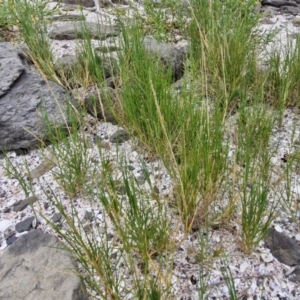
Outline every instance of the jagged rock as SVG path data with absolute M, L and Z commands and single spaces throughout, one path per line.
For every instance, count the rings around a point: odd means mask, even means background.
M 76 105 L 75 101 L 63 88 L 52 82 L 47 82 L 37 73 L 30 69 L 25 58 L 20 50 L 12 45 L 4 42 L 0 44 L 0 105 L 0 149 L 5 150 L 30 149 L 35 147 L 40 144 L 40 140 L 46 139 L 48 132 L 48 126 L 45 121 L 45 114 L 51 127 L 58 126 L 66 126 L 65 119 L 61 114 L 66 112 L 68 104 Z
M 120 33 L 120 29 L 116 26 L 110 25 L 105 25 L 93 22 L 84 22 L 86 23 L 78 22 L 74 22 L 70 23 L 67 23 L 60 26 L 51 30 L 48 35 L 50 39 L 63 40 L 84 39 L 87 31 L 91 36 L 94 39 L 104 40 L 108 37 L 116 36 Z
M 146 51 L 158 57 L 166 66 L 171 67 L 173 80 L 176 81 L 180 79 L 184 74 L 184 62 L 186 55 L 185 51 L 181 50 L 177 48 L 173 45 L 169 43 L 161 42 L 157 42 L 153 37 L 146 36 L 143 40 Z
M 65 249 L 64 245 L 53 236 L 46 234 L 39 230 L 35 230 L 20 237 L 11 245 L 6 250 L 0 258 L 0 278 L 1 282 L 0 289 L 0 299 L 18 300 L 22 299 L 31 300 L 43 299 L 84 300 L 88 300 L 87 294 L 85 293 L 83 284 L 79 277 L 75 274 L 77 270 L 75 262 L 70 252 Z

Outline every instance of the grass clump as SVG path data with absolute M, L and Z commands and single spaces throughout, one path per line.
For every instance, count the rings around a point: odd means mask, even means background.
M 244 254 L 250 255 L 267 234 L 276 216 L 280 201 L 269 203 L 275 189 L 271 159 L 275 150 L 271 142 L 272 132 L 287 106 L 297 106 L 298 84 L 298 48 L 286 52 L 283 61 L 278 52 L 270 56 L 268 69 L 261 71 L 258 66 L 258 56 L 262 41 L 256 30 L 258 17 L 253 11 L 254 1 L 212 1 L 200 0 L 191 2 L 187 6 L 190 19 L 183 30 L 188 37 L 190 48 L 185 67 L 185 78 L 180 92 L 175 95 L 171 66 L 164 64 L 146 50 L 144 43 L 144 31 L 140 30 L 141 23 L 122 27 L 122 50 L 117 53 L 118 67 L 110 60 L 114 81 L 119 89 L 116 97 L 109 107 L 114 108 L 112 112 L 119 125 L 123 126 L 137 142 L 137 148 L 143 148 L 151 157 L 159 157 L 172 179 L 169 197 L 164 200 L 158 192 L 154 197 L 152 179 L 147 175 L 148 190 L 138 186 L 137 181 L 126 168 L 127 160 L 118 160 L 115 165 L 100 146 L 96 151 L 100 161 L 95 162 L 95 155 L 81 130 L 85 123 L 80 110 L 69 117 L 68 130 L 49 127 L 52 154 L 57 158 L 54 176 L 70 201 L 68 208 L 58 196 L 50 197 L 53 204 L 63 217 L 65 223 L 60 227 L 47 220 L 56 232 L 63 238 L 78 260 L 83 271 L 82 276 L 96 299 L 124 299 L 130 295 L 135 299 L 173 299 L 173 264 L 182 242 L 194 232 L 214 227 L 227 229 L 230 222 L 235 222 L 241 226 L 234 238 L 237 243 L 241 243 Z M 55 79 L 70 89 L 95 87 L 100 91 L 105 84 L 106 75 L 101 66 L 102 61 L 93 48 L 89 32 L 85 32 L 86 38 L 77 50 L 78 62 L 69 74 L 53 68 L 53 56 L 47 41 L 45 24 L 39 28 L 35 25 L 44 22 L 44 8 L 24 1 L 18 8 L 15 2 L 13 15 L 18 22 L 34 63 L 50 78 Z M 210 269 L 208 260 L 218 260 L 225 250 L 220 244 L 208 254 L 210 240 L 207 232 L 207 237 L 199 241 L 200 249 L 196 257 L 197 271 L 201 278 L 198 285 L 199 299 L 205 299 L 209 288 L 208 279 L 204 278 Z M 151 1 L 145 1 L 146 13 L 153 19 L 154 31 L 163 40 L 168 40 L 170 15 L 174 15 L 179 8 L 174 1 L 163 1 L 156 7 Z M 79 210 L 73 202 L 79 196 L 88 201 L 92 208 L 96 204 L 102 215 L 101 225 L 95 221 L 92 225 L 83 224 Z M 235 281 L 228 266 L 221 270 L 231 298 L 237 299 Z M 286 189 L 289 198 L 292 168 L 295 164 L 289 163 L 280 181 L 285 177 Z M 29 194 L 34 186 L 27 187 L 21 176 L 16 176 L 25 192 Z M 122 144 L 116 147 L 117 157 L 121 157 Z M 123 285 L 128 275 L 130 274 L 130 288 Z M 120 264 L 125 272 L 119 272 Z M 13 166 L 11 173 L 18 172 Z M 179 231 L 182 237 L 175 236 Z

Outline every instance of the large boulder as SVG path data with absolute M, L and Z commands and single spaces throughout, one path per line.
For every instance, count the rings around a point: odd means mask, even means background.
M 43 299 L 48 300 L 55 300 L 59 299 L 68 300 L 89 300 L 86 291 L 85 293 L 83 282 L 74 272 L 78 272 L 74 259 L 71 254 L 58 239 L 51 235 L 46 234 L 39 230 L 34 230 L 29 233 L 20 237 L 11 245 L 6 249 L 0 259 L 0 299 L 18 300 L 22 299 L 31 300 Z
M 47 82 L 36 72 L 30 68 L 22 52 L 11 44 L 2 42 L 0 45 L 0 140 L 0 150 L 30 149 L 36 147 L 40 141 L 47 138 L 48 126 L 44 120 L 46 115 L 51 126 L 67 126 L 65 116 L 68 104 L 76 105 L 75 99 L 60 86 L 53 82 Z

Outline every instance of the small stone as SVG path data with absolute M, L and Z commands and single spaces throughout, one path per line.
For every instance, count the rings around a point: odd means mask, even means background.
M 193 274 L 190 279 L 190 280 L 193 285 L 196 285 L 197 284 L 197 280 L 195 276 Z
M 44 203 L 44 208 L 47 209 L 49 208 L 49 203 L 47 202 Z
M 19 238 L 14 235 L 13 235 L 6 240 L 7 245 L 10 245 L 14 243 L 12 242 L 14 242 Z
M 159 194 L 159 188 L 155 185 L 153 188 L 153 194 L 156 196 L 160 195 Z
M 14 230 L 13 226 L 11 226 L 5 230 L 4 234 L 4 238 L 6 239 L 10 237 L 14 234 L 15 234 L 15 230 Z
M 136 180 L 139 185 L 143 185 L 145 183 L 146 179 L 146 178 L 143 174 L 139 176 L 136 178 Z
M 16 224 L 15 228 L 17 232 L 22 233 L 20 232 L 29 231 L 32 227 L 32 223 L 35 217 L 31 216 L 33 217 L 30 217 Z
M 39 199 L 35 196 L 30 196 L 32 197 L 29 197 L 23 200 L 19 201 L 13 205 L 13 209 L 16 213 L 17 212 L 24 210 L 29 204 L 31 205 Z
M 84 220 L 91 221 L 93 217 L 93 212 L 88 210 L 85 210 L 84 215 Z
M 5 213 L 9 213 L 11 210 L 11 208 L 7 207 L 5 207 L 2 212 Z
M 51 220 L 55 223 L 61 222 L 60 221 L 62 217 L 62 214 L 58 212 L 59 213 L 55 213 L 52 217 Z

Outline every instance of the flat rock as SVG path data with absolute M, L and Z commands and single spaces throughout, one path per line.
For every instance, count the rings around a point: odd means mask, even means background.
M 35 217 L 32 216 L 32 217 L 27 218 L 24 220 L 16 224 L 15 229 L 16 227 L 16 231 L 20 233 L 25 231 L 29 231 L 32 227 L 32 223 L 35 218 Z
M 22 299 L 31 300 L 43 299 L 48 300 L 56 300 L 60 299 L 67 300 L 88 300 L 87 294 L 84 291 L 84 287 L 82 282 L 76 274 L 77 270 L 75 262 L 69 251 L 65 249 L 64 245 L 53 236 L 46 234 L 39 230 L 34 230 L 28 234 L 21 236 L 11 245 L 6 249 L 0 259 L 0 299 L 18 300 Z
M 62 0 L 61 2 L 66 4 L 73 5 L 77 5 L 89 8 L 95 6 L 94 0 Z
M 85 16 L 81 15 L 72 14 L 68 15 L 60 15 L 52 16 L 51 19 L 53 21 L 58 21 L 62 22 L 67 21 L 83 21 L 85 20 Z
M 16 212 L 24 210 L 30 203 L 31 205 L 39 199 L 35 196 L 30 196 L 32 197 L 29 197 L 16 203 L 17 204 L 13 205 L 13 210 Z
M 297 7 L 297 3 L 295 1 L 281 0 L 262 0 L 261 3 L 263 5 L 268 5 L 276 7 L 280 7 L 285 5 L 286 6 L 292 6 Z
M 116 36 L 120 33 L 120 29 L 116 26 L 105 25 L 93 22 L 84 22 L 86 23 L 78 22 L 70 22 L 72 23 L 67 23 L 60 26 L 51 30 L 48 35 L 50 39 L 61 40 L 65 40 L 84 39 L 86 34 L 85 31 L 91 35 L 92 39 L 96 39 L 103 40 L 107 38 L 107 37 Z

